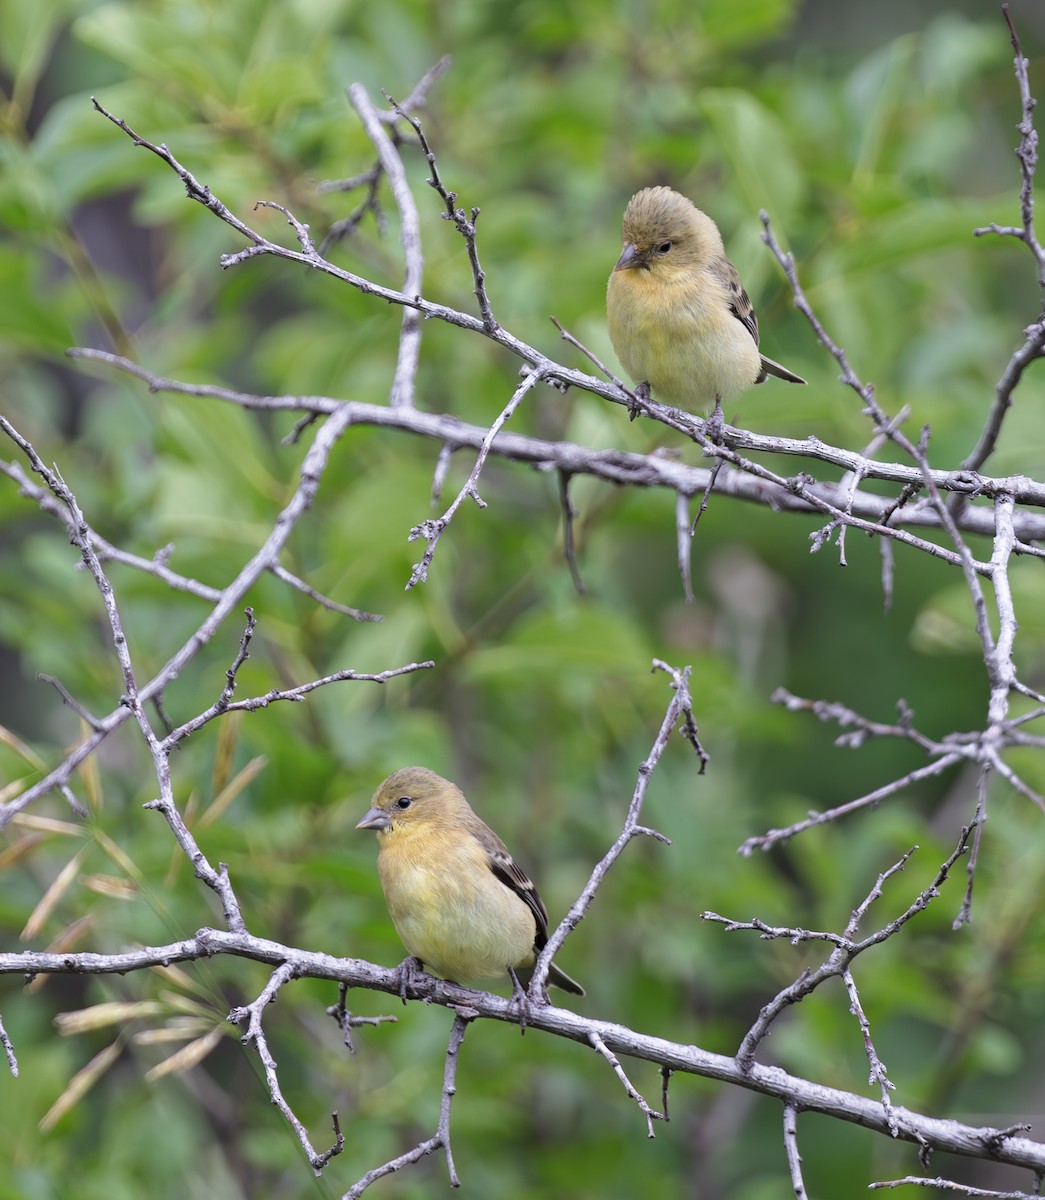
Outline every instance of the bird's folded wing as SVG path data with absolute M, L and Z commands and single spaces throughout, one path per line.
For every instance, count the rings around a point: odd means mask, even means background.
M 503 843 L 487 826 L 477 836 L 487 853 L 490 867 L 495 876 L 530 908 L 536 923 L 535 945 L 538 950 L 544 947 L 547 940 L 548 914 L 543 902 L 533 883 L 511 855 Z

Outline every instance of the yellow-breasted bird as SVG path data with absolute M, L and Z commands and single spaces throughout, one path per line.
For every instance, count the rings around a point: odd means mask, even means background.
M 752 305 L 726 252 L 716 223 L 682 194 L 664 186 L 642 189 L 632 197 L 622 218 L 623 250 L 609 278 L 607 292 L 608 329 L 617 357 L 633 380 L 645 390 L 650 388 L 663 402 L 702 414 L 732 399 L 770 375 L 801 385 L 807 381 L 760 353 L 758 324 Z
M 548 941 L 548 913 L 536 889 L 497 835 L 475 814 L 459 787 L 424 767 L 407 767 L 396 771 L 377 787 L 371 806 L 356 828 L 377 830 L 379 843 L 378 872 L 392 921 L 410 957 L 446 979 L 459 982 L 511 976 L 515 995 L 522 996 L 537 955 Z M 582 997 L 584 989 L 553 964 L 547 982 Z M 408 975 L 412 967 L 409 957 L 404 966 Z

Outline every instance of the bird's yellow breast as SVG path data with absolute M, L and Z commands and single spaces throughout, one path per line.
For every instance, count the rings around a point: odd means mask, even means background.
M 607 301 L 608 328 L 618 358 L 635 383 L 648 382 L 659 400 L 692 411 L 707 411 L 717 400 L 728 401 L 755 384 L 761 369 L 760 353 L 750 333 L 732 312 L 725 287 L 711 269 L 669 271 L 655 267 L 613 271 L 608 282 Z
M 535 919 L 525 902 L 493 874 L 485 851 L 473 837 L 450 838 L 433 853 L 432 834 L 401 827 L 380 835 L 378 870 L 392 921 L 407 951 L 440 976 L 460 982 L 505 976 L 509 967 L 526 967 L 534 962 Z

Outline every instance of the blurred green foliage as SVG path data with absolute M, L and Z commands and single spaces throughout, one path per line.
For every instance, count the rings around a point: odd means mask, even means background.
M 390 387 L 401 314 L 317 274 L 258 258 L 222 273 L 218 255 L 241 248 L 232 231 L 186 199 L 177 178 L 92 109 L 89 95 L 172 152 L 235 211 L 276 239 L 293 235 L 259 197 L 286 204 L 319 235 L 356 200 L 314 185 L 367 169 L 375 156 L 343 96 L 352 81 L 402 97 L 443 52 L 454 56 L 422 119 L 448 185 L 481 210 L 479 249 L 496 315 L 511 331 L 572 362 L 550 313 L 609 361 L 602 300 L 624 202 L 639 185 L 670 182 L 715 215 L 761 317 L 765 350 L 810 378 L 807 389 L 757 388 L 726 416 L 758 430 L 863 447 L 869 424 L 800 319 L 758 229 L 763 206 L 797 257 L 808 298 L 890 413 L 910 404 L 912 429 L 931 424 L 933 463 L 949 467 L 972 447 L 1002 368 L 1040 307 L 1032 261 L 1016 242 L 970 238 L 972 227 L 1017 219 L 1013 126 L 1020 116 L 1006 29 L 994 10 L 937 4 L 884 19 L 875 39 L 846 32 L 862 5 L 719 0 L 455 2 L 43 0 L 0 6 L 0 365 L 7 414 L 71 485 L 96 530 L 145 557 L 173 542 L 173 568 L 220 588 L 251 555 L 294 485 L 307 442 L 284 444 L 293 416 L 259 417 L 215 401 L 164 395 L 62 358 L 67 345 L 111 347 L 166 375 L 268 393 L 321 393 L 382 403 Z M 701 923 L 701 911 L 839 930 L 880 873 L 916 842 L 922 847 L 868 916 L 867 930 L 899 913 L 929 881 L 973 809 L 974 779 L 950 775 L 762 857 L 735 856 L 745 837 L 862 794 L 920 763 L 905 743 L 834 748 L 834 730 L 770 706 L 773 687 L 840 701 L 885 721 L 903 696 L 932 737 L 983 724 L 987 691 L 965 588 L 946 565 L 898 549 L 894 606 L 883 612 L 878 548 L 850 534 L 846 570 L 832 548 L 807 556 L 813 522 L 713 497 L 695 543 L 696 604 L 684 606 L 675 561 L 674 498 L 575 480 L 580 566 L 589 594 L 577 596 L 562 558 L 556 480 L 492 460 L 479 485 L 488 508 L 465 507 L 441 543 L 427 585 L 402 590 L 420 550 L 405 534 L 428 514 L 436 446 L 393 431 L 355 428 L 341 442 L 283 562 L 323 593 L 385 617 L 359 625 L 266 578 L 249 597 L 260 623 L 238 694 L 255 695 L 345 667 L 372 671 L 432 656 L 437 669 L 379 686 L 354 682 L 206 727 L 175 758 L 175 793 L 211 862 L 227 862 L 252 933 L 392 964 L 402 956 L 378 891 L 371 840 L 352 831 L 374 785 L 394 767 L 421 762 L 458 779 L 535 876 L 555 919 L 615 834 L 669 697 L 650 659 L 692 664 L 697 715 L 713 762 L 703 778 L 681 740 L 671 746 L 651 785 L 647 819 L 674 842 L 631 846 L 561 959 L 590 989 L 582 1011 L 731 1054 L 759 1007 L 817 953 Z M 0 1200 L 338 1195 L 361 1173 L 435 1128 L 448 1013 L 354 995 L 359 1013 L 397 1011 L 398 1024 L 359 1031 L 351 1059 L 324 1013 L 334 989 L 309 981 L 287 986 L 265 1017 L 287 1097 L 321 1146 L 336 1108 L 349 1146 L 316 1183 L 224 1016 L 267 978 L 254 963 L 214 960 L 175 973 L 3 985 L 0 1008 L 20 1055 L 22 1077 L 0 1079 Z M 697 1080 L 675 1079 L 671 1122 L 653 1143 L 602 1061 L 571 1044 L 482 1024 L 464 1042 L 453 1140 L 466 1194 L 493 1197 L 780 1196 L 787 1186 L 776 1105 Z M 900 937 L 856 965 L 864 1006 L 903 1105 L 999 1125 L 1026 1114 L 1043 1068 L 1042 822 L 1023 798 L 998 790 L 980 862 L 974 925 L 953 935 L 960 880 Z M 2 944 L 10 948 L 61 871 L 79 855 L 27 943 L 104 950 L 176 939 L 221 916 L 154 812 L 149 762 L 129 724 L 75 782 L 91 816 L 77 825 L 57 797 L 35 808 L 0 843 Z M 1 782 L 32 782 L 78 736 L 77 719 L 35 675 L 53 673 L 92 713 L 111 711 L 122 687 L 96 591 L 57 525 L 8 484 L 0 488 Z M 424 327 L 418 403 L 488 425 L 512 391 L 518 364 L 483 340 L 431 323 Z M 840 985 L 791 1011 L 766 1048 L 785 1068 L 866 1093 L 867 1061 Z M 912 1149 L 819 1119 L 799 1120 L 810 1194 L 838 1196 L 916 1166 Z M 206 606 L 138 572 L 110 568 L 139 679 L 149 678 L 202 620 Z M 664 437 L 591 396 L 529 396 L 513 429 L 643 451 Z M 407 155 L 424 227 L 428 297 L 473 310 L 465 248 Z M 242 632 L 233 620 L 169 690 L 166 707 L 181 721 L 215 700 Z M 1043 434 L 1031 372 L 990 469 L 1040 475 Z M 331 253 L 345 267 L 396 287 L 402 278 L 394 208 L 384 238 L 370 222 Z M 1041 568 L 1029 561 L 1015 570 L 1025 677 L 1042 678 Z M 133 1020 L 58 1038 L 52 1017 L 107 1000 L 160 1002 Z M 76 1106 L 44 1123 L 72 1076 L 116 1039 L 121 1053 Z M 442 1194 L 445 1165 L 436 1157 L 374 1187 L 381 1197 Z M 145 1079 L 148 1070 L 214 1028 L 224 1036 L 198 1067 Z M 1012 4 L 1041 87 L 1044 26 L 1031 0 Z M 633 1063 L 632 1079 L 654 1101 L 656 1072 Z M 1018 767 L 1039 788 L 1045 773 L 1030 751 Z M 459 455 L 446 486 L 451 495 L 472 463 Z

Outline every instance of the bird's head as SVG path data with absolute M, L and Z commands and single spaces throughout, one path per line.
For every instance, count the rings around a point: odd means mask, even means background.
M 462 804 L 468 806 L 457 786 L 424 767 L 407 767 L 396 771 L 382 782 L 373 795 L 370 808 L 356 826 L 357 829 L 372 829 L 380 834 L 402 829 L 442 815 Z
M 724 252 L 717 226 L 686 197 L 666 186 L 642 189 L 633 196 L 624 213 L 622 227 L 624 246 L 614 271 L 637 270 L 647 271 L 664 280 L 680 275 L 687 275 Z

